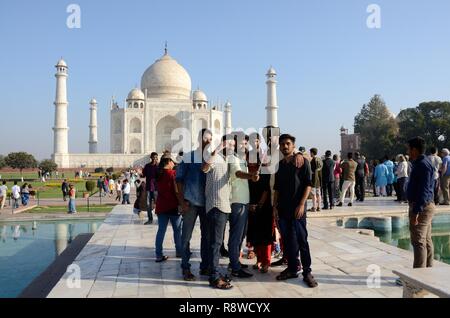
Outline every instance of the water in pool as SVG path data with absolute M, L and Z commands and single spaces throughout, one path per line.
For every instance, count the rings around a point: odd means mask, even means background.
M 24 288 L 30 283 L 53 262 L 57 255 L 61 254 L 64 250 L 78 234 L 87 233 L 94 233 L 104 220 L 100 219 L 90 219 L 88 220 L 69 220 L 47 221 L 11 222 L 0 222 L 0 297 L 5 298 L 17 297 Z

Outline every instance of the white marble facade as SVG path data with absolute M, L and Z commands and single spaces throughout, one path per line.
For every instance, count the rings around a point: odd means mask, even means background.
M 124 107 L 120 107 L 116 101 L 111 101 L 110 120 L 110 154 L 69 154 L 67 147 L 67 111 L 66 80 L 68 73 L 66 63 L 61 60 L 57 66 L 57 89 L 55 105 L 55 141 L 53 158 L 60 168 L 99 167 L 128 167 L 145 162 L 151 152 L 161 153 L 166 150 L 177 152 L 181 149 L 173 146 L 182 142 L 185 148 L 196 147 L 199 130 L 209 127 L 218 138 L 224 133 L 226 127 L 231 127 L 231 115 L 225 117 L 221 106 L 211 106 L 205 93 L 199 90 L 191 91 L 191 79 L 187 71 L 165 51 L 164 55 L 148 68 L 144 73 L 141 80 L 141 87 L 132 89 L 128 95 Z M 227 108 L 231 112 L 231 105 L 227 102 Z M 176 128 L 186 128 L 181 131 Z

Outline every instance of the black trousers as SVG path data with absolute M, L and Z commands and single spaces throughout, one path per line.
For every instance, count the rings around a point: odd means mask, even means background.
M 400 177 L 397 181 L 397 185 L 395 191 L 396 189 L 397 199 L 399 201 L 407 201 L 406 194 L 406 186 L 407 178 L 405 177 L 401 178 Z
M 334 205 L 334 188 L 335 182 L 333 181 L 331 182 L 324 182 L 322 186 L 324 208 L 333 207 Z M 330 203 L 328 203 L 328 198 L 329 200 Z
M 392 196 L 393 190 L 393 184 L 391 183 L 392 184 L 388 184 L 386 187 L 387 196 L 390 196 L 388 197 Z
M 300 255 L 301 263 L 304 276 L 311 272 L 311 259 L 310 250 L 308 242 L 308 237 L 306 217 L 304 217 L 299 220 L 280 218 L 279 223 L 280 230 L 284 245 L 284 251 L 287 255 L 288 265 L 288 270 L 292 273 L 297 273 L 299 264 L 298 259 L 299 253 Z
M 355 188 L 356 196 L 357 200 L 362 201 L 364 201 L 365 195 L 365 177 L 357 176 L 356 177 L 356 184 Z

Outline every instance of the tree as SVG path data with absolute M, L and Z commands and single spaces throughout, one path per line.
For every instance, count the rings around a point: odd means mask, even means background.
M 15 153 L 12 153 L 8 154 L 5 158 L 5 163 L 10 167 L 14 169 L 19 169 L 20 171 L 21 177 L 23 169 L 31 168 L 35 168 L 37 166 L 37 162 L 33 155 L 29 154 L 25 152 L 19 152 Z
M 399 140 L 400 146 L 404 147 L 408 140 L 417 136 L 424 138 L 428 147 L 435 146 L 441 149 L 448 145 L 448 140 L 450 137 L 450 102 L 441 102 L 424 102 L 413 108 L 408 108 L 400 112 L 398 117 L 399 131 Z
M 382 158 L 385 155 L 392 156 L 396 154 L 395 146 L 398 144 L 397 138 L 398 134 L 398 125 L 394 117 L 387 107 L 380 95 L 374 95 L 368 104 L 364 104 L 359 114 L 356 115 L 354 122 L 354 132 L 360 134 L 361 142 L 361 153 L 366 156 L 369 160 L 378 159 Z
M 41 169 L 43 174 L 47 173 L 47 172 L 51 174 L 52 172 L 57 170 L 57 164 L 53 161 L 49 159 L 45 159 L 40 162 L 38 167 Z
M 6 166 L 5 157 L 2 155 L 0 155 L 0 169 L 4 168 Z

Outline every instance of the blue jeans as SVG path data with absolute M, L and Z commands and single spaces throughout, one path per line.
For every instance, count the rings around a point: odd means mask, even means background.
M 219 269 L 220 249 L 223 242 L 223 235 L 228 218 L 228 214 L 223 212 L 216 208 L 214 208 L 207 212 L 208 236 L 208 245 L 209 249 L 208 256 L 209 259 L 208 264 L 210 272 L 210 281 L 214 281 L 220 277 Z
M 123 194 L 123 197 L 122 204 L 130 204 L 130 202 L 129 198 L 130 194 Z
M 19 199 L 13 198 L 13 207 L 14 209 L 18 209 L 19 207 Z
M 76 212 L 75 199 L 70 198 L 69 201 L 68 205 L 68 209 L 70 213 L 74 213 Z
M 232 211 L 230 215 L 230 232 L 228 245 L 231 267 L 233 271 L 238 271 L 241 269 L 240 260 L 240 251 L 248 218 L 248 204 L 234 203 L 230 206 Z
M 311 272 L 311 258 L 309 246 L 307 238 L 308 238 L 308 233 L 306 227 L 306 216 L 298 220 L 282 218 L 279 219 L 279 226 L 284 246 L 284 251 L 287 257 L 288 265 L 288 270 L 292 273 L 297 273 L 299 264 L 298 257 L 300 251 L 301 264 L 303 269 L 303 276 Z
M 176 251 L 176 254 L 179 255 L 181 254 L 181 233 L 182 219 L 180 215 L 158 214 L 158 229 L 155 242 L 155 252 L 157 258 L 161 258 L 164 256 L 163 251 L 163 243 L 165 235 L 169 221 L 170 221 L 174 234 L 174 239 Z
M 207 222 L 206 212 L 204 207 L 195 206 L 190 203 L 190 207 L 188 212 L 183 215 L 182 234 L 181 240 L 182 248 L 182 257 L 181 268 L 184 270 L 190 269 L 191 266 L 189 262 L 191 254 L 190 247 L 190 243 L 197 218 L 198 216 L 200 219 L 201 241 L 200 251 L 201 257 L 200 270 L 208 270 L 208 248 L 207 233 L 208 229 Z

